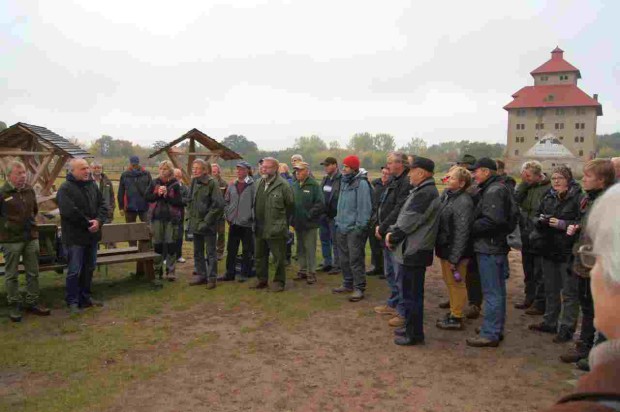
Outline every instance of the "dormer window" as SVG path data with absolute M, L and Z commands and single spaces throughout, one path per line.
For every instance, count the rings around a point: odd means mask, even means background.
M 560 81 L 567 80 L 568 80 L 568 75 L 560 75 L 559 78 L 560 76 Z
M 544 100 L 550 102 L 554 101 L 554 96 L 553 94 L 549 94 Z
M 541 76 L 540 79 L 542 81 L 548 81 L 548 76 Z

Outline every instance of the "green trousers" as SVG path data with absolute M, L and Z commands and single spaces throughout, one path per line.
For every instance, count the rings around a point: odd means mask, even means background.
M 274 259 L 275 272 L 273 280 L 279 282 L 284 285 L 286 281 L 285 262 L 286 264 L 286 239 L 265 239 L 256 237 L 255 254 L 257 279 L 260 281 L 268 281 L 269 259 L 270 251 Z
M 8 301 L 9 305 L 17 304 L 21 304 L 21 297 L 19 293 L 18 270 L 21 256 L 26 274 L 26 305 L 33 305 L 37 303 L 40 295 L 38 278 L 39 276 L 39 266 L 38 262 L 39 250 L 39 241 L 36 239 L 25 242 L 13 243 L 5 243 L 1 245 L 4 254 L 5 266 L 5 282 Z
M 151 222 L 152 238 L 154 251 L 160 255 L 154 259 L 154 272 L 156 280 L 163 278 L 163 261 L 166 260 L 166 273 L 174 276 L 176 264 L 178 253 L 177 255 L 178 224 L 174 224 L 170 221 L 154 220 Z
M 296 230 L 298 245 L 298 261 L 300 269 L 300 272 L 309 273 L 316 273 L 316 259 L 317 237 L 318 228 L 312 228 L 314 229 Z

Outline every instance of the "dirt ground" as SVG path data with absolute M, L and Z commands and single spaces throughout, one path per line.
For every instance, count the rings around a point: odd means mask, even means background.
M 155 351 L 134 356 L 156 357 L 173 350 L 184 350 L 186 362 L 178 363 L 151 379 L 127 386 L 107 410 L 113 411 L 326 411 L 535 411 L 550 405 L 561 395 L 571 390 L 580 374 L 573 366 L 560 363 L 557 357 L 567 346 L 551 343 L 551 337 L 527 331 L 527 324 L 534 319 L 513 308 L 513 304 L 521 298 L 522 278 L 519 255 L 510 253 L 512 275 L 509 282 L 508 317 L 505 342 L 497 349 L 476 349 L 465 346 L 465 338 L 474 334 L 474 328 L 481 323 L 481 319 L 468 323 L 466 331 L 440 331 L 433 324 L 444 312 L 436 306 L 446 295 L 437 263 L 427 273 L 425 309 L 426 346 L 398 347 L 392 343 L 393 335 L 386 318 L 373 314 L 372 307 L 381 303 L 387 292 L 382 280 L 373 281 L 366 299 L 359 303 L 346 304 L 342 310 L 321 313 L 293 326 L 268 321 L 251 307 L 242 307 L 232 310 L 211 306 L 197 308 L 181 313 L 163 313 L 173 326 L 175 339 Z M 316 293 L 328 293 L 335 280 L 333 276 L 322 275 Z M 201 339 L 208 344 L 190 345 L 195 339 Z M 307 286 L 290 285 L 294 288 Z

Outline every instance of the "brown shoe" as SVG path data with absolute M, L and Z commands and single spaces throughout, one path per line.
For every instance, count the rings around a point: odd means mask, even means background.
M 264 289 L 268 287 L 268 283 L 267 281 L 263 281 L 257 280 L 254 285 L 250 286 L 250 289 L 258 290 L 259 289 Z
M 306 272 L 300 271 L 299 271 L 294 279 L 296 281 L 306 280 L 308 278 L 308 274 Z
M 190 281 L 189 284 L 190 286 L 194 286 L 206 284 L 207 282 L 206 278 L 204 277 L 199 276 L 195 275 Z
M 579 344 L 579 341 L 575 346 L 571 347 L 565 354 L 560 355 L 559 359 L 564 363 L 575 363 L 582 359 L 587 358 L 589 354 L 589 351 Z
M 388 321 L 388 325 L 392 327 L 404 327 L 405 325 L 405 318 L 398 315 L 392 318 Z
M 310 284 L 315 284 L 317 280 L 316 276 L 317 275 L 313 273 L 309 273 L 307 276 L 306 280 L 307 284 L 312 285 Z
M 544 315 L 544 311 L 537 307 L 533 306 L 532 306 L 525 310 L 525 314 L 532 316 L 539 316 Z
M 33 304 L 35 305 L 28 306 L 26 307 L 26 311 L 35 315 L 40 316 L 49 316 L 51 313 L 50 309 L 40 304 Z
M 492 340 L 482 337 L 477 336 L 479 337 L 475 337 L 466 339 L 466 343 L 468 346 L 477 347 L 497 347 L 499 344 L 499 340 Z
M 215 289 L 216 287 L 216 281 L 214 280 L 210 280 L 207 282 L 206 289 L 208 290 Z
M 283 292 L 285 289 L 285 285 L 281 282 L 276 281 L 274 282 L 273 282 L 271 287 L 270 290 L 272 292 Z
M 475 305 L 470 305 L 463 311 L 465 316 L 469 319 L 476 319 L 480 316 L 481 308 Z
M 390 315 L 394 316 L 398 315 L 396 309 L 391 307 L 387 305 L 380 305 L 382 306 L 377 306 L 372 309 L 378 314 L 383 315 Z

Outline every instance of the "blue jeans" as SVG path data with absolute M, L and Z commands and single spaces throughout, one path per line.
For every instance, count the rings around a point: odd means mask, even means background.
M 66 252 L 68 263 L 67 267 L 66 288 L 66 304 L 71 305 L 75 304 L 81 306 L 90 303 L 91 297 L 91 288 L 93 273 L 96 266 L 97 252 L 97 241 L 86 246 L 76 245 L 66 246 Z
M 336 267 L 340 267 L 338 247 L 337 247 L 335 222 L 333 218 L 328 218 L 324 216 L 320 221 L 319 234 L 323 259 L 323 264 Z M 333 252 L 333 260 L 332 257 L 332 250 Z
M 393 252 L 384 247 L 383 251 L 384 269 L 384 273 L 390 289 L 390 296 L 387 300 L 386 305 L 392 308 L 395 308 L 400 316 L 405 317 L 405 312 L 403 300 L 403 294 L 402 290 L 399 286 L 400 282 L 396 281 L 399 275 L 399 265 L 395 260 Z
M 424 289 L 426 266 L 411 266 L 398 264 L 398 270 L 399 282 L 402 286 L 403 305 L 405 310 L 406 328 L 407 337 L 418 340 L 424 340 L 423 322 L 424 312 Z
M 508 262 L 507 255 L 477 253 L 477 257 L 483 296 L 484 313 L 480 336 L 489 339 L 497 341 L 503 332 L 506 318 L 506 278 Z

